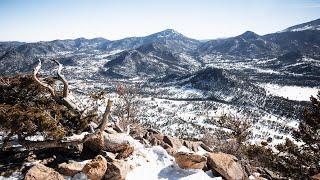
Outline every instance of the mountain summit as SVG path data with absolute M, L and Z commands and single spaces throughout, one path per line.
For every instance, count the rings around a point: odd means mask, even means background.
M 257 34 L 251 31 L 247 31 L 242 34 L 238 36 L 238 37 L 242 38 L 246 40 L 254 40 L 259 38 L 260 36 Z

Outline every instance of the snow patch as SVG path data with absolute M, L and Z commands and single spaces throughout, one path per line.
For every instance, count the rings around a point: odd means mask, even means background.
M 259 84 L 259 86 L 264 88 L 266 89 L 268 94 L 272 94 L 273 95 L 282 97 L 287 98 L 291 100 L 302 101 L 309 101 L 311 96 L 316 96 L 318 91 L 319 91 L 319 88 L 302 87 L 298 86 L 282 86 L 275 84 L 271 84 L 267 83 L 265 84 Z
M 159 146 L 154 146 L 156 147 L 142 149 L 134 154 L 128 161 L 128 163 L 135 166 L 136 168 L 129 172 L 126 178 L 127 180 L 144 179 L 152 180 L 155 179 L 186 179 L 184 180 L 191 179 L 201 179 L 203 180 L 208 179 L 212 179 L 213 177 L 212 174 L 205 172 L 201 170 L 190 170 L 182 169 L 174 162 L 174 158 L 167 153 L 163 148 Z M 220 178 L 213 178 L 215 179 L 222 179 Z

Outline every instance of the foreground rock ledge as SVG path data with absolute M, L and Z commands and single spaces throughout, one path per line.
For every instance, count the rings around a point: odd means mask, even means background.
M 30 169 L 28 171 L 25 176 L 25 180 L 45 180 L 64 180 L 64 177 L 56 171 L 53 169 L 45 166 L 41 164 L 36 164 Z
M 180 168 L 187 169 L 203 169 L 206 163 L 207 159 L 206 157 L 192 153 L 183 152 L 179 152 L 174 155 L 174 157 L 176 162 Z
M 219 152 L 220 153 L 208 153 L 206 154 L 207 158 L 207 164 L 208 168 L 215 172 L 219 173 L 222 177 L 228 180 L 241 180 L 248 179 L 248 177 L 244 170 L 242 168 L 236 157 L 232 155 Z

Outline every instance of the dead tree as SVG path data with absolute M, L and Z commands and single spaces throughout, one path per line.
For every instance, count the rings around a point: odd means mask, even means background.
M 41 61 L 39 58 L 39 62 L 38 65 L 34 68 L 33 75 L 34 80 L 40 85 L 48 89 L 52 97 L 57 103 L 62 104 L 75 111 L 79 113 L 80 113 L 81 110 L 80 109 L 76 104 L 72 103 L 69 97 L 69 87 L 68 82 L 61 72 L 63 67 L 61 63 L 60 63 L 55 59 L 50 59 L 58 65 L 58 69 L 57 74 L 58 78 L 63 84 L 63 91 L 62 95 L 58 93 L 57 92 L 55 88 L 44 82 L 39 79 L 38 76 L 37 76 L 41 68 Z
M 111 134 L 106 133 L 105 130 L 109 124 L 108 120 L 110 117 L 112 102 L 109 98 L 106 105 L 105 111 L 100 122 L 100 125 L 92 132 L 81 132 L 86 134 L 83 138 L 70 140 L 70 138 L 66 137 L 59 139 L 47 139 L 43 141 L 33 141 L 27 140 L 23 137 L 18 135 L 18 142 L 25 148 L 29 150 L 45 149 L 50 148 L 69 148 L 70 146 L 77 147 L 83 144 L 89 144 L 90 148 L 100 151 L 107 150 L 113 152 L 120 152 L 127 149 L 129 145 L 127 141 L 128 137 L 124 137 L 128 135 L 123 133 Z M 69 111 L 77 112 L 78 114 L 76 117 L 80 120 L 83 116 L 83 111 L 76 104 L 71 102 L 70 98 L 69 87 L 68 82 L 62 73 L 63 66 L 55 59 L 50 59 L 58 65 L 57 76 L 58 80 L 62 81 L 63 87 L 63 91 L 59 92 L 56 90 L 54 85 L 51 85 L 40 79 L 39 73 L 41 68 L 41 60 L 39 59 L 38 65 L 34 68 L 32 76 L 36 83 L 42 87 L 49 92 L 52 98 L 56 103 L 65 107 Z M 46 116 L 48 116 L 49 121 L 55 122 L 55 119 L 48 113 L 42 113 Z M 2 148 L 5 149 L 6 147 Z

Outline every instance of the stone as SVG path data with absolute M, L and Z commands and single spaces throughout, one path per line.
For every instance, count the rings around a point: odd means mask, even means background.
M 248 176 L 242 168 L 236 157 L 232 155 L 219 152 L 220 153 L 208 153 L 206 154 L 207 158 L 207 167 L 213 171 L 213 173 L 217 172 L 218 173 L 224 178 L 228 180 L 238 180 L 247 179 Z
M 206 157 L 196 154 L 192 153 L 182 152 L 176 152 L 174 156 L 176 162 L 180 168 L 187 169 L 203 169 L 206 164 L 207 160 Z
M 51 180 L 64 180 L 64 177 L 56 171 L 54 169 L 44 166 L 46 165 L 41 164 L 37 164 L 35 165 L 27 171 L 27 172 L 24 179 L 27 180 L 44 180 L 42 179 Z
M 183 144 L 182 143 L 180 139 L 173 137 L 168 136 L 164 136 L 163 138 L 163 142 L 168 144 L 169 145 L 175 150 L 177 151 Z
M 58 165 L 59 172 L 64 175 L 67 176 L 73 176 L 78 173 L 81 172 L 84 166 L 85 165 L 77 162 L 71 162 L 69 163 L 62 163 Z
M 320 173 L 317 174 L 311 177 L 312 180 L 320 180 Z
M 124 159 L 130 156 L 134 152 L 134 148 L 128 145 L 123 151 L 119 152 L 115 158 L 118 159 Z
M 109 180 L 125 180 L 126 177 L 128 172 L 131 170 L 130 165 L 126 162 L 122 160 L 118 160 L 116 159 L 111 162 L 108 162 L 108 169 L 104 177 L 104 179 Z
M 86 174 L 87 175 L 89 179 L 94 180 L 98 180 L 102 179 L 107 169 L 107 161 L 103 156 L 99 155 L 97 156 L 89 162 L 83 167 L 82 172 Z

